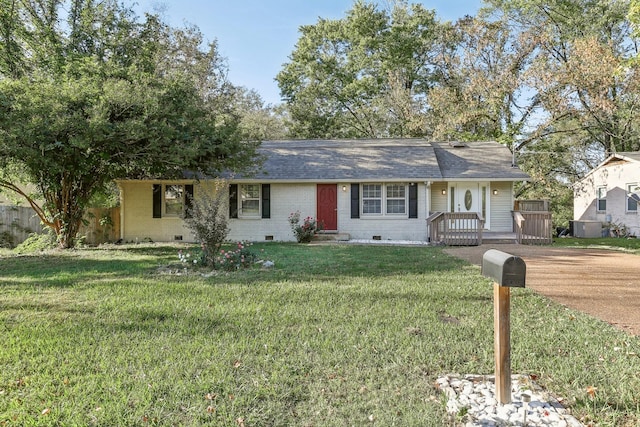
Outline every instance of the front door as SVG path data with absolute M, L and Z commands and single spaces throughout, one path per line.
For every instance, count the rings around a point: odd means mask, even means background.
M 323 229 L 329 231 L 337 231 L 337 184 L 317 184 L 317 219 L 319 223 L 323 225 Z
M 476 212 L 480 213 L 481 211 L 479 201 L 480 197 L 477 183 L 457 183 L 455 190 L 455 194 L 453 210 L 455 212 L 469 213 Z
M 450 212 L 463 213 L 478 213 L 484 218 L 484 228 L 488 229 L 489 222 L 488 213 L 489 215 L 488 202 L 488 183 L 458 182 L 449 183 L 449 199 L 448 203 Z

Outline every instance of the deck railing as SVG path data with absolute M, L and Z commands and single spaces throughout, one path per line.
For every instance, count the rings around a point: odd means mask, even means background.
M 553 243 L 552 234 L 552 216 L 551 212 L 545 211 L 513 211 L 514 226 L 518 243 L 522 244 L 537 245 L 544 245 Z
M 482 232 L 484 225 L 484 219 L 477 213 L 464 213 L 456 212 L 452 213 L 442 212 L 437 212 L 427 217 L 427 225 L 430 244 L 443 244 L 449 246 L 473 246 L 482 244 Z

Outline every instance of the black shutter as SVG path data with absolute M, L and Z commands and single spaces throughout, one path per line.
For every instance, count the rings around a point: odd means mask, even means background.
M 417 187 L 418 187 L 417 183 L 411 183 L 409 186 L 409 218 L 418 218 L 418 194 Z
M 185 190 L 184 211 L 184 213 L 185 218 L 191 218 L 192 216 L 192 212 L 194 192 L 194 187 L 192 184 L 188 184 L 184 186 Z
M 360 218 L 359 191 L 360 185 L 357 183 L 353 183 L 351 186 L 351 218 Z
M 238 218 L 238 184 L 229 184 L 229 218 Z
M 270 218 L 270 184 L 262 184 L 262 219 L 266 219 Z
M 162 218 L 162 184 L 153 184 L 153 201 L 152 205 L 153 213 L 152 218 Z

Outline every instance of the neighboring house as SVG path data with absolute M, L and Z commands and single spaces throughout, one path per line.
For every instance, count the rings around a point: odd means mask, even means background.
M 301 217 L 312 216 L 324 223 L 325 232 L 344 235 L 351 239 L 410 240 L 424 241 L 428 239 L 426 219 L 434 212 L 477 212 L 483 218 L 485 231 L 513 232 L 514 183 L 528 180 L 529 176 L 513 165 L 511 153 L 505 146 L 495 142 L 439 143 L 415 139 L 377 139 L 373 140 L 321 140 L 264 142 L 259 149 L 265 160 L 260 171 L 252 176 L 234 176 L 229 187 L 229 239 L 257 241 L 295 241 L 288 219 L 291 212 L 300 211 Z M 204 181 L 123 180 L 118 182 L 121 195 L 121 238 L 125 241 L 140 241 L 148 237 L 154 241 L 194 241 L 194 236 L 183 223 L 182 216 L 190 194 L 196 197 L 207 188 Z
M 574 185 L 574 221 L 597 221 L 606 226 L 610 224 L 617 226 L 623 225 L 627 227 L 631 234 L 640 237 L 640 221 L 638 213 L 638 203 L 636 194 L 640 194 L 640 151 L 634 152 L 621 152 L 612 155 Z

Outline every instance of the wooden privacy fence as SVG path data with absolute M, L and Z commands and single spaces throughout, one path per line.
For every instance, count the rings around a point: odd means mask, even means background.
M 520 211 L 518 212 L 513 212 L 514 227 L 518 243 L 522 244 L 537 245 L 544 245 L 553 243 L 552 234 L 552 212 L 543 211 Z
M 514 211 L 527 212 L 550 212 L 550 200 L 514 200 Z
M 23 242 L 30 234 L 45 232 L 40 219 L 30 207 L 0 205 L 0 247 L 14 247 Z M 78 234 L 79 239 L 83 237 L 88 244 L 97 244 L 118 241 L 120 232 L 120 209 L 116 208 L 93 208 L 88 210 L 84 217 L 86 224 L 82 225 Z
M 113 208 L 93 208 L 88 210 L 85 214 L 84 219 L 86 223 L 81 226 L 78 236 L 84 237 L 86 242 L 94 245 L 103 243 L 114 242 L 118 240 L 120 236 L 120 207 Z
M 0 246 L 14 247 L 25 240 L 30 234 L 43 232 L 43 229 L 40 220 L 32 208 L 12 205 L 0 205 Z
M 473 246 L 482 244 L 482 232 L 484 225 L 484 219 L 477 213 L 464 213 L 456 212 L 452 213 L 442 212 L 436 212 L 427 218 L 427 223 L 429 238 L 429 242 L 437 244 L 442 244 L 450 246 Z

